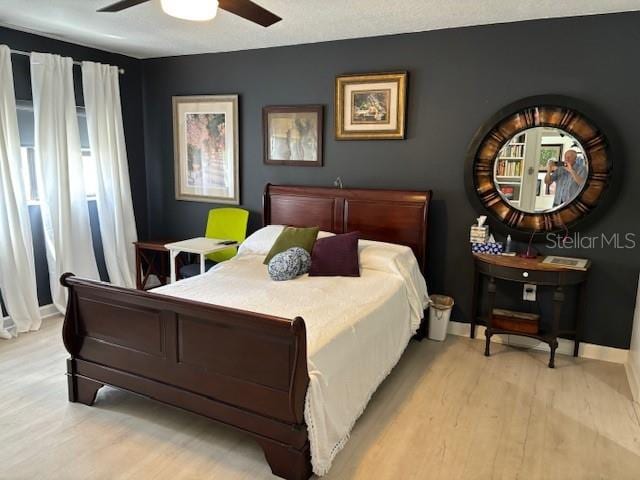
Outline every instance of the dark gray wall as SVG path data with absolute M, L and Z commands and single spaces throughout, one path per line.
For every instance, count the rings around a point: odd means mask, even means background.
M 464 185 L 464 162 L 467 146 L 476 129 L 497 110 L 516 99 L 539 94 L 559 94 L 578 98 L 592 108 L 609 128 L 616 173 L 621 179 L 615 201 L 605 216 L 581 232 L 587 234 L 639 232 L 637 209 L 640 198 L 640 145 L 637 140 L 638 90 L 640 83 L 640 63 L 633 60 L 640 42 L 639 13 L 507 24 L 250 51 L 143 60 L 145 141 L 150 237 L 184 238 L 202 233 L 209 204 L 175 201 L 174 196 L 171 95 L 240 94 L 240 125 L 242 205 L 251 210 L 251 229 L 260 226 L 261 196 L 265 182 L 330 186 L 339 174 L 347 186 L 434 189 L 434 200 L 430 220 L 428 280 L 432 292 L 450 293 L 457 302 L 454 319 L 468 322 L 471 299 L 472 267 L 468 243 L 469 227 L 477 215 L 466 196 Z M 408 107 L 408 135 L 406 141 L 334 141 L 333 83 L 337 74 L 408 69 L 410 76 Z M 629 345 L 637 277 L 640 266 L 640 250 L 601 249 L 564 251 L 569 255 L 590 257 L 594 262 L 588 292 L 585 334 L 587 342 L 625 348 Z M 325 164 L 324 168 L 264 166 L 262 162 L 262 135 L 261 110 L 264 105 L 325 104 Z
M 145 161 L 142 122 L 142 88 L 141 65 L 139 60 L 98 50 L 0 27 L 0 44 L 5 44 L 14 49 L 26 51 L 39 51 L 70 56 L 77 60 L 87 60 L 116 65 L 126 69 L 126 74 L 121 77 L 121 91 L 125 134 L 128 153 L 133 199 L 139 235 L 143 237 L 147 235 L 147 207 Z M 45 305 L 51 302 L 43 232 L 39 207 L 30 205 L 29 209 L 32 227 L 39 303 Z M 17 100 L 31 101 L 32 97 L 29 58 L 17 55 L 12 55 L 15 91 Z M 89 201 L 89 209 L 93 238 L 100 274 L 103 279 L 107 278 L 101 242 L 95 201 Z M 77 105 L 84 105 L 80 67 L 74 67 L 74 78 Z M 28 128 L 20 132 L 26 145 L 32 143 L 32 133 Z

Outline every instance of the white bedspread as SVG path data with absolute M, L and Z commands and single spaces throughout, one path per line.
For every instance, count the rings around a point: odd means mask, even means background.
M 303 276 L 291 281 L 275 282 L 270 279 L 263 261 L 264 255 L 243 251 L 233 259 L 218 265 L 205 274 L 155 289 L 154 293 L 162 294 L 287 318 L 302 317 L 306 325 L 310 382 L 305 405 L 305 418 L 308 428 L 314 474 L 323 475 L 328 471 L 335 456 L 343 447 L 355 422 L 364 410 L 371 396 L 398 361 L 412 336 L 418 328 L 428 298 L 425 283 L 410 248 L 360 241 L 361 274 L 360 278 Z

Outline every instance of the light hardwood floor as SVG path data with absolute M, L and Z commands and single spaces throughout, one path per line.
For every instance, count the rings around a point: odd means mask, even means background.
M 326 479 L 444 479 L 640 479 L 640 409 L 632 402 L 622 365 L 558 356 L 556 370 L 546 368 L 547 354 L 493 344 L 493 357 L 484 358 L 482 342 L 451 336 L 446 342 L 412 342 L 394 371 L 377 392 Z M 60 337 L 61 318 L 47 320 L 41 331 L 20 336 L 17 340 L 0 342 L 0 480 L 30 479 L 193 479 L 240 480 L 273 478 L 259 448 L 248 437 L 195 415 L 114 389 L 102 388 L 94 408 L 66 402 L 65 353 Z

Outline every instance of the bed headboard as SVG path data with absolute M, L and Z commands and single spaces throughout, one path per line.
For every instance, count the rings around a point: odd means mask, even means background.
M 427 222 L 431 191 L 418 191 L 336 188 L 272 185 L 267 183 L 263 200 L 263 221 L 265 225 L 280 224 L 300 227 L 319 226 L 321 230 L 337 233 L 360 232 L 363 239 L 388 242 L 409 246 L 414 252 L 422 270 L 425 270 L 426 258 Z

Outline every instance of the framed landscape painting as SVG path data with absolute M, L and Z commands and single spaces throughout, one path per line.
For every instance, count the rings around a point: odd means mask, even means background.
M 173 115 L 176 199 L 180 200 L 219 203 L 240 204 L 238 117 L 238 95 L 214 95 L 212 96 L 173 96 Z
M 335 106 L 336 120 L 336 139 L 340 140 L 359 139 L 363 140 L 386 139 L 405 139 L 405 131 L 407 72 L 392 72 L 391 73 L 365 74 L 340 76 L 336 78 Z
M 557 162 L 561 162 L 563 159 L 563 144 L 543 144 L 540 148 L 540 154 L 538 168 L 539 172 L 546 171 L 549 160 L 554 160 Z
M 302 106 L 269 106 L 263 108 L 264 163 L 272 165 L 322 166 L 323 116 L 323 105 L 304 105 Z

